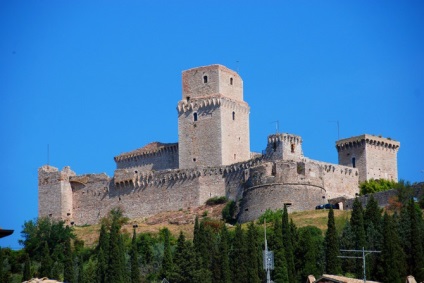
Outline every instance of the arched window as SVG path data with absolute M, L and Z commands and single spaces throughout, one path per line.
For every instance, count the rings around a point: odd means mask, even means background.
M 233 78 L 230 78 L 230 85 L 233 85 Z
M 235 120 L 235 112 L 233 110 L 232 115 L 232 120 Z
M 198 116 L 197 112 L 194 112 L 193 115 L 193 120 L 196 121 L 198 120 Z
M 206 83 L 208 82 L 208 78 L 205 74 L 205 76 L 203 76 L 203 82 Z

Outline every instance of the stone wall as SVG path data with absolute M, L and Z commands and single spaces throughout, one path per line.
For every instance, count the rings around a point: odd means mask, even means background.
M 241 223 L 251 221 L 256 219 L 268 209 L 274 210 L 283 209 L 285 203 L 288 205 L 288 211 L 291 212 L 296 211 L 309 210 L 322 202 L 322 195 L 326 193 L 322 188 L 304 184 L 286 184 L 277 183 L 273 184 L 265 184 L 249 188 L 245 190 L 241 204 L 238 220 Z
M 178 143 L 166 144 L 156 142 L 148 145 L 143 148 L 130 152 L 119 155 L 114 158 L 116 165 L 117 169 L 132 168 L 138 168 L 134 170 L 143 171 L 173 169 L 178 169 L 179 167 Z

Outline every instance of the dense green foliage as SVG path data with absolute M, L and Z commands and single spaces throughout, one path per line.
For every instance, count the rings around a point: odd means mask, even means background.
M 360 194 L 362 195 L 375 193 L 388 190 L 393 189 L 396 187 L 396 182 L 388 180 L 382 179 L 372 179 L 365 181 L 360 184 Z
M 83 242 L 75 237 L 72 228 L 65 226 L 63 222 L 54 222 L 48 219 L 25 222 L 23 229 L 23 250 L 0 249 L 0 282 L 20 282 L 31 277 L 48 277 L 68 282 L 84 283 L 139 282 L 161 282 L 164 277 L 170 282 L 194 282 L 225 283 L 230 282 L 255 283 L 264 282 L 266 275 L 263 269 L 264 232 L 262 223 L 266 220 L 268 245 L 269 250 L 274 251 L 275 265 L 271 277 L 274 282 L 305 282 L 308 275 L 320 276 L 324 273 L 337 274 L 362 278 L 363 274 L 362 260 L 338 258 L 339 255 L 350 256 L 358 256 L 359 254 L 340 252 L 340 249 L 360 249 L 380 251 L 366 256 L 366 279 L 384 282 L 404 282 L 406 275 L 413 274 L 418 282 L 424 281 L 424 222 L 422 212 L 410 197 L 400 196 L 405 201 L 396 213 L 384 214 L 372 196 L 367 200 L 367 205 L 364 209 L 357 199 L 354 204 L 351 217 L 338 232 L 335 223 L 334 212 L 331 208 L 328 212 L 327 228 L 325 235 L 315 226 L 298 227 L 290 220 L 286 209 L 273 212 L 269 210 L 255 223 L 250 223 L 244 227 L 237 225 L 231 228 L 222 221 L 195 218 L 193 241 L 185 239 L 190 236 L 181 232 L 177 240 L 166 227 L 157 234 L 143 233 L 138 234 L 133 230 L 132 238 L 122 227 L 126 220 L 120 209 L 113 210 L 102 222 L 98 244 L 93 248 L 85 248 Z

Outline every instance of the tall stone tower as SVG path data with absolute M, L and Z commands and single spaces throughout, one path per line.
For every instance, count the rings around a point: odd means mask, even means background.
M 358 168 L 359 178 L 359 182 L 361 182 L 372 179 L 384 179 L 398 181 L 397 160 L 397 153 L 400 146 L 400 142 L 386 138 L 365 134 L 364 135 L 343 139 L 336 142 L 336 146 L 338 153 L 338 159 L 340 165 L 348 166 Z
M 185 70 L 182 75 L 182 100 L 178 102 L 179 152 L 179 168 L 189 168 L 206 166 L 216 166 L 227 165 L 248 160 L 250 156 L 249 127 L 249 106 L 243 99 L 243 81 L 237 73 L 221 65 L 212 65 Z
M 39 180 L 38 189 L 38 217 L 49 217 L 53 219 L 69 221 L 72 217 L 73 205 L 72 188 L 68 179 L 76 174 L 68 167 L 64 167 L 62 171 L 60 171 L 56 168 L 48 165 L 45 165 L 38 169 L 38 182 Z

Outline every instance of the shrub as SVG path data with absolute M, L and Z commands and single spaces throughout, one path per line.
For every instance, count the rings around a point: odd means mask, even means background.
M 222 217 L 225 222 L 232 224 L 234 224 L 235 220 L 234 216 L 236 208 L 236 203 L 233 201 L 228 201 L 226 205 L 222 211 Z
M 263 224 L 266 219 L 267 224 L 268 223 L 273 222 L 278 219 L 281 219 L 282 217 L 283 211 L 280 209 L 274 211 L 270 209 L 267 209 L 258 219 L 258 223 L 261 224 Z
M 218 196 L 211 198 L 206 201 L 205 204 L 208 205 L 215 205 L 222 204 L 227 202 L 227 198 L 225 196 L 217 197 Z

